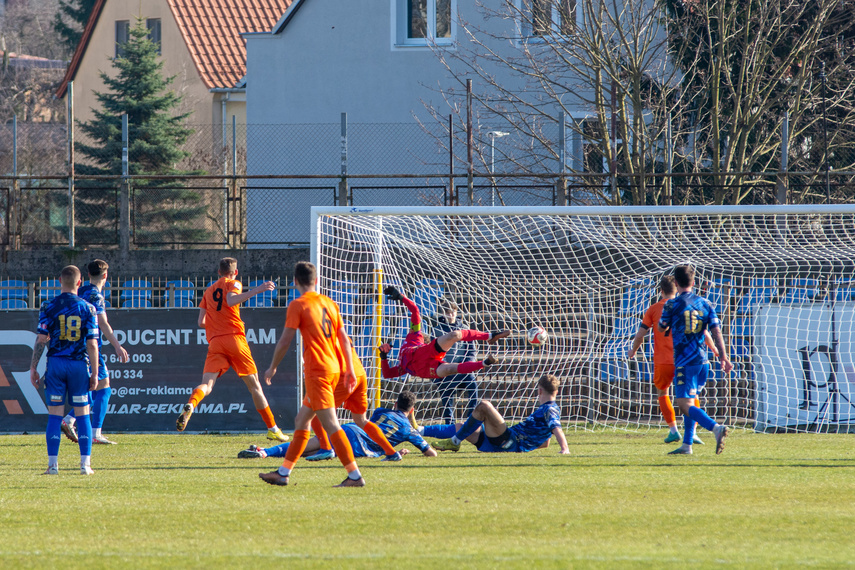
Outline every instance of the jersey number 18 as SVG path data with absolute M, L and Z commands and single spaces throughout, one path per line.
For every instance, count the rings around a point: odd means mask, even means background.
M 60 334 L 59 339 L 73 342 L 81 339 L 81 318 L 77 316 L 71 316 L 59 315 L 58 318 L 60 326 Z

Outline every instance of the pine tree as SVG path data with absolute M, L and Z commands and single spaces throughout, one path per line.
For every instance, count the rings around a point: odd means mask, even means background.
M 74 52 L 82 36 L 82 32 L 86 25 L 94 7 L 96 0 L 59 0 L 59 9 L 55 16 L 54 25 L 55 32 L 61 36 L 63 43 L 70 52 Z
M 122 114 L 128 114 L 129 132 L 128 160 L 130 175 L 199 175 L 202 171 L 180 171 L 175 166 L 190 154 L 182 148 L 192 130 L 182 126 L 189 113 L 173 115 L 182 98 L 169 88 L 176 76 L 165 78 L 162 74 L 163 63 L 157 54 L 158 46 L 150 40 L 142 20 L 138 20 L 124 46 L 124 56 L 113 60 L 116 77 L 100 74 L 108 91 L 95 93 L 102 109 L 94 109 L 94 119 L 79 125 L 86 142 L 77 144 L 76 150 L 89 160 L 75 165 L 79 175 L 122 175 Z M 191 243 L 205 240 L 209 233 L 205 228 L 205 207 L 198 192 L 175 180 L 133 179 L 131 192 L 134 241 L 137 245 L 160 243 Z M 77 193 L 81 203 L 77 208 L 76 231 L 82 244 L 115 243 L 115 219 L 117 186 L 114 182 L 80 181 Z

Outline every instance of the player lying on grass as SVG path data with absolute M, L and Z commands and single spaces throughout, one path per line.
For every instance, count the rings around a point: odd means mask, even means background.
M 414 407 L 416 399 L 411 391 L 403 391 L 398 397 L 395 409 L 376 408 L 370 419 L 386 434 L 393 447 L 408 442 L 415 446 L 427 457 L 433 457 L 438 454 L 423 438 L 420 434 L 411 428 L 407 417 Z M 367 433 L 354 423 L 348 423 L 341 426 L 352 446 L 355 458 L 384 456 L 385 451 L 369 437 Z M 284 457 L 290 445 L 286 443 L 268 448 L 260 448 L 254 445 L 238 453 L 238 458 Z M 324 456 L 318 454 L 310 455 L 322 448 L 322 443 L 317 435 L 309 440 L 303 454 L 308 462 L 335 457 L 334 452 Z M 404 455 L 409 452 L 406 448 L 397 453 Z
M 463 439 L 473 443 L 480 452 L 526 452 L 543 447 L 554 434 L 560 448 L 558 453 L 569 454 L 567 442 L 560 423 L 560 408 L 555 400 L 561 382 L 554 375 L 546 374 L 539 379 L 537 384 L 539 407 L 527 418 L 515 425 L 508 427 L 504 419 L 488 400 L 481 400 L 465 423 L 453 425 L 425 426 L 419 429 L 423 436 L 442 438 L 448 438 L 435 442 L 434 447 L 441 451 L 459 451 Z
M 398 354 L 398 365 L 390 367 L 387 360 L 392 345 L 385 343 L 379 347 L 382 374 L 387 380 L 407 374 L 426 379 L 441 378 L 456 374 L 466 374 L 500 362 L 495 356 L 489 355 L 484 361 L 455 363 L 450 363 L 443 361 L 447 350 L 458 341 L 472 342 L 478 340 L 484 340 L 490 345 L 510 335 L 509 330 L 486 332 L 467 329 L 450 331 L 428 343 L 421 331 L 421 319 L 419 310 L 415 303 L 401 294 L 394 286 L 388 286 L 383 291 L 390 299 L 400 301 L 405 305 L 410 313 L 410 330 Z

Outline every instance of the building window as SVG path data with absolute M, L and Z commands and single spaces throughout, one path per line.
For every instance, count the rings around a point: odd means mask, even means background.
M 148 30 L 148 39 L 157 46 L 157 53 L 161 56 L 161 19 L 157 18 L 158 19 L 146 19 L 146 26 Z
M 124 45 L 130 40 L 130 24 L 129 20 L 121 20 L 115 22 L 115 38 L 116 42 L 115 53 L 115 58 L 121 58 L 125 56 L 125 52 Z
M 524 27 L 527 31 L 529 36 L 540 37 L 551 35 L 572 35 L 576 25 L 576 0 L 522 0 L 522 15 L 525 20 Z
M 396 45 L 419 45 L 426 46 L 433 42 L 440 44 L 451 43 L 453 36 L 453 20 L 452 16 L 457 0 L 393 0 L 395 8 L 398 32 L 397 31 Z

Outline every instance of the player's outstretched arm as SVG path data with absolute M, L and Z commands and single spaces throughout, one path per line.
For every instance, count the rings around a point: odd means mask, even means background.
M 565 434 L 560 427 L 555 427 L 552 432 L 556 439 L 559 445 L 559 454 L 569 454 L 569 448 L 567 443 Z
M 99 328 L 104 336 L 110 343 L 113 347 L 120 362 L 125 363 L 129 362 L 129 358 L 128 354 L 116 337 L 106 315 L 106 312 L 102 312 L 98 317 Z
M 292 341 L 296 334 L 296 329 L 285 327 L 276 345 L 274 353 L 269 367 L 264 374 L 264 378 L 267 385 L 271 385 L 271 378 L 275 375 L 278 365 L 284 357 L 288 350 Z
M 250 298 L 263 292 L 275 290 L 276 284 L 272 281 L 266 281 L 249 291 L 238 294 L 233 292 L 229 293 L 226 298 L 227 305 L 230 307 L 237 305 L 249 299 Z
M 388 361 L 388 355 L 392 348 L 389 343 L 385 343 L 378 347 L 379 356 L 381 363 L 381 374 L 384 379 L 391 379 L 403 375 L 403 372 L 399 366 L 389 366 Z

